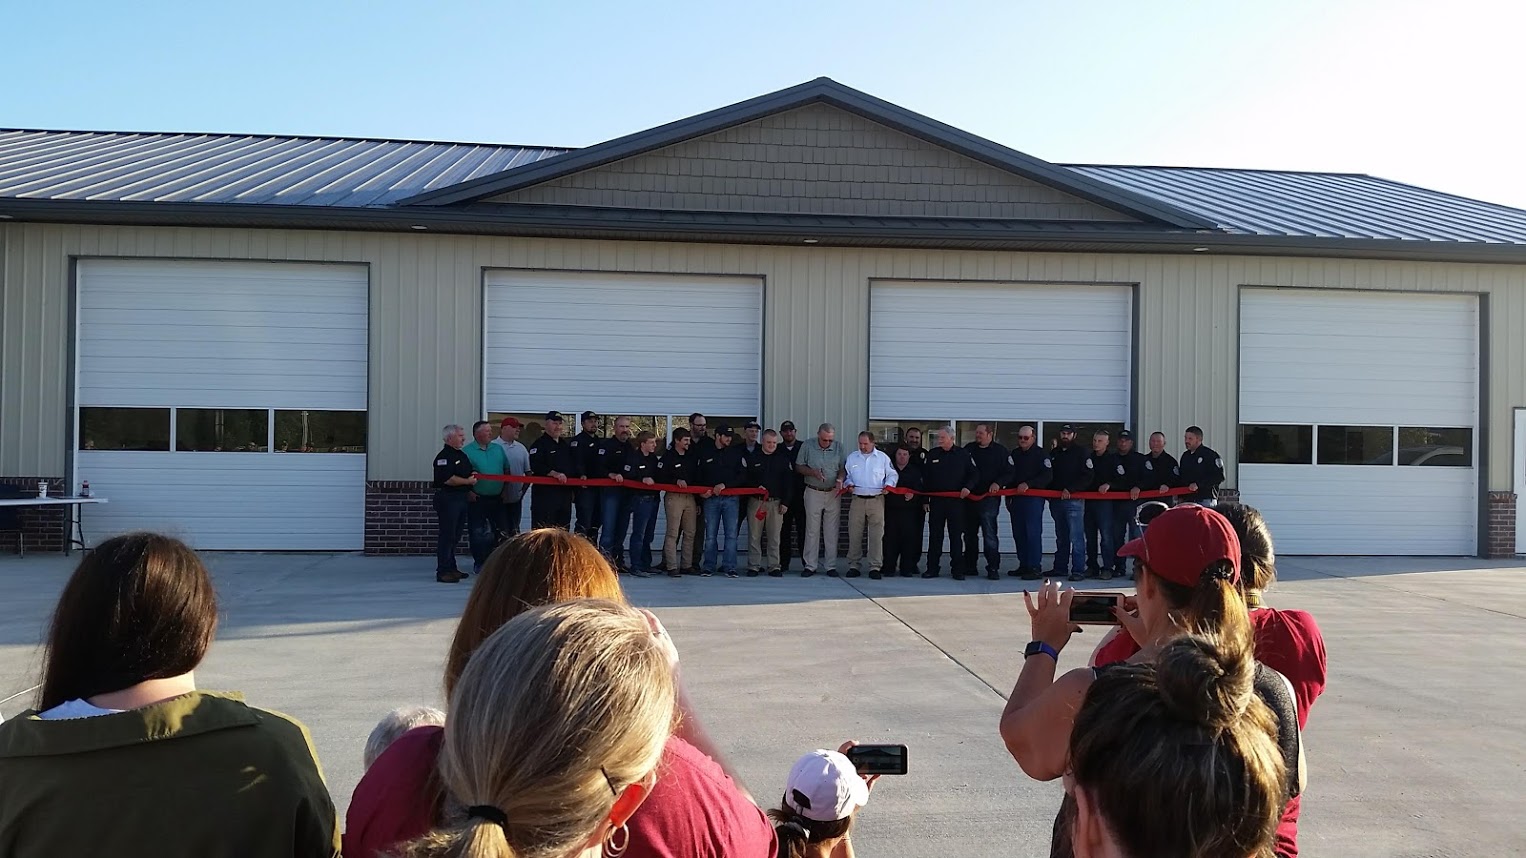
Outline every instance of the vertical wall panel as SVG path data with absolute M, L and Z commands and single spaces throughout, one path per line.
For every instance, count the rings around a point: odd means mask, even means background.
M 372 290 L 372 479 L 426 479 L 428 454 L 438 446 L 439 424 L 471 420 L 481 413 L 480 269 L 491 266 L 762 276 L 765 280 L 764 415 L 772 423 L 791 418 L 804 427 L 825 420 L 850 428 L 867 420 L 867 316 L 869 279 L 953 279 L 972 271 L 981 279 L 1041 281 L 1091 280 L 1139 283 L 1139 430 L 1165 430 L 1175 450 L 1183 427 L 1196 421 L 1207 429 L 1210 443 L 1232 460 L 1237 394 L 1235 356 L 1238 340 L 1234 293 L 1240 285 L 1489 292 L 1490 308 L 1488 487 L 1511 489 L 1511 407 L 1526 404 L 1526 266 L 1178 255 L 1108 255 L 774 247 L 319 232 L 18 224 L 0 226 L 0 327 L 0 474 L 62 474 L 65 464 L 70 330 L 68 269 L 71 256 L 182 256 L 370 263 Z

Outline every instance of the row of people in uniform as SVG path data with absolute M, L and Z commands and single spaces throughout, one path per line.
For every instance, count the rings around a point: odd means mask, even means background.
M 999 578 L 999 519 L 1003 499 L 928 498 L 885 494 L 894 484 L 921 491 L 981 494 L 996 489 L 1054 489 L 1064 494 L 1048 501 L 1059 549 L 1050 576 L 1077 579 L 1123 573 L 1116 549 L 1138 529 L 1133 517 L 1141 496 L 1167 488 L 1190 488 L 1187 499 L 1211 504 L 1224 477 L 1221 457 L 1203 444 L 1202 430 L 1188 427 L 1181 462 L 1164 452 L 1165 435 L 1152 433 L 1148 453 L 1136 450 L 1132 432 L 1122 431 L 1115 447 L 1106 429 L 1094 432 L 1089 450 L 1076 444 L 1076 426 L 1064 425 L 1052 448 L 1040 446 L 1034 426 L 1022 425 L 1012 450 L 996 441 L 990 424 L 976 425 L 976 441 L 957 447 L 951 427 L 939 429 L 934 447 L 923 448 L 920 429 L 910 428 L 891 458 L 877 449 L 873 434 L 860 432 L 855 451 L 846 455 L 829 423 L 821 425 L 814 443 L 801 443 L 791 420 L 767 431 L 749 421 L 741 440 L 725 425 L 711 437 L 704 414 L 691 414 L 689 429 L 677 429 L 665 449 L 650 431 L 633 437 L 630 418 L 617 418 L 611 436 L 598 436 L 599 414 L 585 410 L 579 435 L 563 439 L 564 418 L 558 411 L 546 414 L 543 434 L 526 450 L 517 441 L 519 420 L 505 419 L 497 444 L 510 455 L 518 445 L 524 464 L 479 473 L 528 473 L 560 480 L 588 477 L 703 486 L 765 488 L 766 497 L 647 492 L 595 487 L 538 485 L 531 494 L 531 525 L 570 528 L 594 542 L 623 570 L 645 577 L 658 567 L 674 577 L 693 572 L 738 577 L 738 539 L 742 522 L 750 520 L 746 573 L 779 576 L 789 566 L 792 543 L 799 546 L 804 576 L 814 575 L 824 559 L 827 574 L 835 577 L 841 506 L 837 496 L 850 488 L 848 577 L 869 574 L 917 575 L 925 528 L 930 528 L 925 578 L 939 577 L 947 535 L 951 573 L 957 580 L 976 575 L 982 553 L 988 578 Z M 1031 580 L 1041 577 L 1043 498 L 1018 495 L 1005 498 L 1019 564 L 1007 574 Z M 442 475 L 442 463 L 462 471 L 481 457 L 452 456 L 449 438 L 436 463 L 436 485 L 443 491 L 469 489 L 467 477 Z M 667 518 L 660 567 L 654 565 L 652 551 L 659 502 Z M 1067 495 L 1091 491 L 1130 491 L 1136 499 L 1083 501 Z M 489 445 L 490 424 L 474 426 L 479 449 Z M 441 557 L 454 551 L 442 514 Z M 465 577 L 449 558 L 436 574 Z M 518 532 L 518 494 L 511 521 L 500 532 Z M 483 556 L 492 546 L 489 532 L 483 541 Z

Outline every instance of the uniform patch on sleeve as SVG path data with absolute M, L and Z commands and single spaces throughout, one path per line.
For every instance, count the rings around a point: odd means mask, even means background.
M 436 461 L 436 466 L 444 466 L 448 465 L 448 460 L 443 458 Z
M 538 448 L 533 448 L 533 447 L 529 449 L 529 454 L 533 455 L 537 453 L 538 452 Z
M 1223 461 L 1221 457 L 1215 460 L 1217 468 L 1223 468 Z

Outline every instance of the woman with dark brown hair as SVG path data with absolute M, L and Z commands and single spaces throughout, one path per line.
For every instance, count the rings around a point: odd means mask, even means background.
M 1151 662 L 1107 667 L 1093 682 L 1078 713 L 1068 749 L 1066 789 L 1076 808 L 1069 842 L 1075 858 L 1253 858 L 1269 855 L 1291 776 L 1279 747 L 1278 719 L 1256 693 L 1250 626 L 1231 622 L 1222 635 L 1184 635 L 1165 644 Z
M 38 707 L 0 726 L 0 855 L 337 856 L 337 820 L 305 727 L 284 715 L 247 706 L 237 694 L 197 691 L 194 672 L 208 652 L 217 624 L 217 602 L 209 576 L 196 554 L 177 539 L 137 532 L 105 541 L 83 559 L 61 593 L 48 637 Z
M 630 819 L 618 840 L 625 858 L 722 858 L 772 858 L 776 847 L 773 830 L 765 816 L 719 762 L 720 754 L 701 728 L 679 680 L 674 734 L 665 745 L 655 789 Z M 558 528 L 543 528 L 518 535 L 499 547 L 488 559 L 476 581 L 447 654 L 444 684 L 447 698 L 451 697 L 472 656 L 493 633 L 520 614 L 541 606 L 589 597 L 625 603 L 616 572 L 602 553 L 587 540 Z M 382 753 L 357 786 L 346 815 L 345 854 L 354 858 L 375 858 L 440 826 L 458 824 L 466 812 L 442 784 L 437 771 L 446 727 L 422 727 L 409 731 Z M 648 614 L 659 633 L 662 625 Z
M 1195 504 L 1182 504 L 1153 519 L 1142 538 L 1127 543 L 1118 554 L 1137 558 L 1138 634 L 1145 646 L 1128 660 L 1131 665 L 1151 662 L 1169 642 L 1185 634 L 1217 635 L 1237 639 L 1243 629 L 1248 636 L 1251 622 L 1241 590 L 1241 545 L 1228 520 L 1217 512 Z M 1056 677 L 1058 655 L 1079 628 L 1068 620 L 1073 591 L 1060 591 L 1058 583 L 1044 585 L 1035 599 L 1024 593 L 1034 630 L 1021 672 L 1001 718 L 999 731 L 1009 751 L 1027 774 L 1040 781 L 1058 778 L 1067 770 L 1076 714 L 1092 684 L 1106 668 L 1080 668 Z M 1254 690 L 1275 714 L 1291 788 L 1288 800 L 1302 792 L 1304 764 L 1294 692 L 1286 677 L 1257 662 L 1254 673 Z M 1056 847 L 1064 847 L 1063 829 L 1072 817 L 1073 805 L 1067 802 L 1056 822 Z

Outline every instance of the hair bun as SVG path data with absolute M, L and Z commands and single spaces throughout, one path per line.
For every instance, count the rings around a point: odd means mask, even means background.
M 1215 728 L 1227 727 L 1243 716 L 1253 697 L 1253 663 L 1247 654 L 1228 653 L 1215 638 L 1198 635 L 1186 635 L 1173 640 L 1162 649 L 1156 660 L 1156 674 L 1160 695 L 1172 713 L 1183 719 Z

